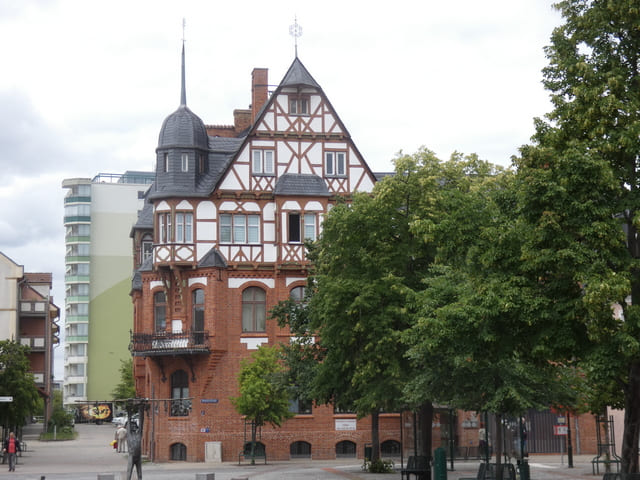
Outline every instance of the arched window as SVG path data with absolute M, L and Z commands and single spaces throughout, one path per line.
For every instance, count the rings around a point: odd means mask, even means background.
M 299 287 L 294 287 L 290 292 L 290 299 L 296 303 L 300 304 L 304 302 L 305 298 L 305 287 L 303 286 L 297 286 Z
M 400 456 L 401 450 L 401 445 L 399 441 L 393 440 L 387 440 L 382 442 L 380 446 L 380 451 L 382 456 L 389 457 L 396 456 Z
M 188 416 L 191 408 L 191 401 L 189 398 L 189 381 L 187 373 L 183 370 L 178 370 L 172 373 L 170 380 L 171 384 L 171 409 L 170 416 Z
M 192 326 L 194 342 L 196 345 L 200 345 L 204 343 L 204 311 L 205 301 L 204 290 L 200 289 L 197 289 L 192 292 Z
M 258 441 L 256 443 L 255 441 L 254 452 L 254 456 L 259 457 L 264 457 L 265 455 L 265 446 L 262 442 Z M 244 448 L 243 453 L 245 457 L 251 454 L 251 442 L 246 442 L 244 446 Z
M 290 458 L 311 458 L 311 444 L 307 442 L 303 441 L 293 442 L 290 446 Z
M 170 459 L 178 461 L 186 461 L 187 457 L 187 450 L 185 445 L 181 443 L 176 443 L 171 445 L 170 450 Z
M 351 441 L 345 440 L 336 444 L 336 457 L 339 458 L 352 457 L 356 457 L 356 444 Z
M 154 311 L 155 331 L 162 331 L 166 330 L 166 296 L 164 292 L 161 291 L 154 294 Z
M 249 287 L 242 292 L 242 332 L 264 332 L 266 329 L 266 295 L 265 291 L 257 287 Z

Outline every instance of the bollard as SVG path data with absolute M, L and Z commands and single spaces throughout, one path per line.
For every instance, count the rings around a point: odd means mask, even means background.
M 441 446 L 434 451 L 434 461 L 433 465 L 434 469 L 434 473 L 433 480 L 447 480 L 446 455 L 445 451 Z
M 195 476 L 195 480 L 215 480 L 215 474 L 213 473 L 196 473 Z
M 519 465 L 520 480 L 530 480 L 530 471 L 528 462 L 523 460 Z

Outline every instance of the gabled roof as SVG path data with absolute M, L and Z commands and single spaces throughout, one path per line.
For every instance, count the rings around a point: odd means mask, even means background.
M 296 57 L 294 61 L 278 86 L 284 87 L 285 86 L 308 86 L 320 89 L 321 88 L 304 66 L 300 60 Z
M 324 180 L 319 176 L 312 174 L 284 174 L 278 178 L 275 186 L 274 193 L 276 195 L 316 196 L 325 196 L 327 197 L 331 195 Z
M 227 264 L 220 252 L 214 247 L 198 262 L 198 268 L 207 267 L 219 267 L 226 268 Z

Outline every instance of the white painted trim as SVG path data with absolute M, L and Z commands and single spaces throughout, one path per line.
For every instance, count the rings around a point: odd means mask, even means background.
M 190 287 L 197 283 L 200 283 L 206 286 L 207 284 L 207 277 L 197 277 L 193 278 L 189 278 L 188 284 L 189 286 Z
M 293 283 L 301 281 L 305 281 L 308 279 L 305 277 L 286 277 L 285 281 L 287 286 L 291 285 Z
M 163 282 L 161 281 L 151 281 L 149 285 L 150 290 L 152 290 L 158 287 L 162 287 L 163 286 Z
M 274 288 L 275 284 L 275 280 L 271 278 L 267 279 L 261 278 L 228 278 L 228 288 L 240 288 L 244 285 L 248 283 L 254 282 L 258 282 L 263 284 L 269 288 Z
M 241 344 L 245 344 L 247 346 L 247 350 L 257 350 L 260 345 L 264 344 L 268 344 L 268 337 L 246 337 L 241 339 Z

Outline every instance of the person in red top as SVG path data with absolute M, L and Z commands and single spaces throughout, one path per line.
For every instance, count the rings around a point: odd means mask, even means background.
M 20 442 L 15 436 L 14 432 L 10 432 L 9 437 L 5 439 L 3 449 L 3 453 L 7 453 L 9 457 L 9 471 L 15 471 L 16 459 L 16 454 L 21 451 Z

